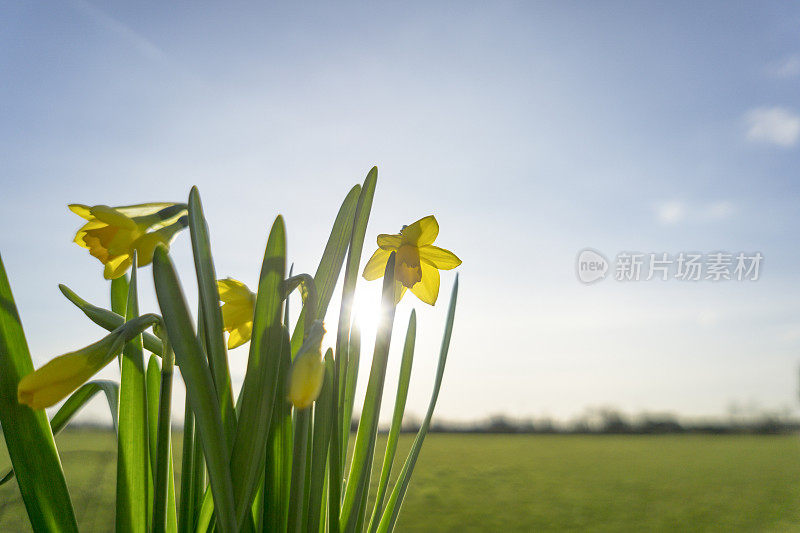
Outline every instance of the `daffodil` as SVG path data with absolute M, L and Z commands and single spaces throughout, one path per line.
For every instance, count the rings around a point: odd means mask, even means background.
M 250 340 L 252 333 L 254 310 L 256 295 L 250 291 L 243 282 L 230 278 L 217 281 L 220 299 L 223 303 L 221 308 L 223 321 L 223 329 L 229 333 L 228 348 L 233 349 L 245 343 Z
M 86 224 L 78 230 L 74 242 L 83 247 L 104 264 L 104 278 L 113 280 L 123 275 L 131 266 L 133 250 L 137 250 L 139 266 L 145 266 L 151 262 L 155 246 L 160 243 L 168 246 L 178 231 L 187 227 L 186 208 L 185 204 L 163 203 L 150 203 L 129 206 L 111 207 L 103 205 L 91 206 L 80 204 L 69 204 L 70 210 L 87 220 Z
M 448 250 L 432 245 L 439 232 L 439 226 L 434 216 L 430 215 L 402 228 L 400 234 L 380 234 L 377 238 L 378 248 L 364 267 L 363 277 L 369 281 L 381 278 L 384 274 L 388 260 L 392 252 L 396 252 L 395 265 L 395 303 L 399 302 L 408 288 L 423 302 L 434 305 L 438 296 L 440 281 L 439 270 L 450 270 L 460 265 L 461 261 L 457 256 Z
M 308 408 L 316 400 L 320 393 L 324 382 L 325 368 L 321 353 L 321 342 L 325 331 L 321 321 L 317 319 L 311 327 L 311 331 L 298 352 L 292 364 L 289 377 L 288 392 L 288 398 L 296 409 L 302 410 Z
M 126 342 L 160 320 L 156 315 L 148 314 L 129 321 L 114 330 L 101 340 L 79 350 L 56 357 L 38 369 L 24 376 L 18 384 L 18 402 L 34 409 L 44 409 L 57 403 L 79 387 L 116 357 L 122 350 Z

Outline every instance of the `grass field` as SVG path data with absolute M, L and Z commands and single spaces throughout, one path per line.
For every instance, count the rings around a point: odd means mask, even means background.
M 433 434 L 426 441 L 397 530 L 417 532 L 448 531 L 800 531 L 800 439 L 790 436 L 521 436 Z M 114 438 L 112 433 L 84 430 L 66 432 L 57 438 L 81 531 L 112 531 L 113 525 L 115 466 Z M 0 488 L 0 532 L 30 531 L 15 481 Z M 411 438 L 403 435 L 400 445 L 402 453 L 410 446 Z M 9 464 L 3 449 L 0 465 Z

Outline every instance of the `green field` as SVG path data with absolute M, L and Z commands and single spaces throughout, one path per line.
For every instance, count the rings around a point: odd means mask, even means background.
M 521 436 L 432 434 L 427 438 L 397 530 L 402 531 L 734 531 L 800 531 L 800 439 L 793 436 Z M 57 440 L 82 531 L 111 531 L 113 527 L 115 460 L 113 433 L 83 430 L 64 432 Z M 29 531 L 16 485 L 12 482 L 0 488 L 0 532 Z M 400 446 L 402 453 L 410 446 L 411 437 L 403 436 Z M 1 455 L 0 465 L 8 464 L 6 455 Z

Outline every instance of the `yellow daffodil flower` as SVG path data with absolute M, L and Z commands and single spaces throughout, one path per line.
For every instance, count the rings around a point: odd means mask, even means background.
M 245 343 L 250 340 L 252 333 L 254 310 L 256 295 L 250 291 L 243 282 L 230 278 L 217 281 L 220 299 L 223 303 L 221 308 L 224 330 L 229 333 L 228 348 L 233 349 Z
M 377 237 L 378 250 L 374 253 L 364 268 L 363 276 L 368 282 L 383 277 L 390 254 L 395 251 L 395 303 L 399 302 L 408 288 L 423 302 L 434 305 L 438 296 L 440 281 L 439 270 L 449 270 L 461 265 L 461 260 L 451 252 L 433 245 L 439 231 L 439 226 L 434 216 L 430 215 L 404 227 L 399 234 L 382 234 Z
M 160 319 L 155 314 L 143 315 L 124 324 L 99 341 L 82 349 L 56 357 L 38 369 L 24 376 L 18 384 L 18 402 L 34 409 L 44 409 L 57 403 L 74 391 L 110 362 L 120 353 L 127 342 Z
M 86 224 L 78 230 L 74 242 L 83 247 L 104 264 L 104 278 L 113 280 L 123 275 L 131 266 L 133 250 L 138 252 L 139 267 L 151 263 L 155 246 L 160 243 L 168 245 L 180 229 L 187 227 L 186 208 L 185 204 L 161 203 L 149 203 L 130 206 L 114 207 L 99 205 L 92 207 L 80 204 L 69 204 L 70 210 L 87 220 Z
M 312 326 L 309 334 L 294 360 L 290 371 L 288 389 L 288 398 L 296 409 L 302 410 L 310 407 L 320 394 L 324 382 L 325 368 L 321 353 L 321 342 L 325 331 L 320 320 L 316 320 Z

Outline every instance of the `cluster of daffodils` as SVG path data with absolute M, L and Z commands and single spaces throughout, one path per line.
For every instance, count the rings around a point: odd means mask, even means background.
M 77 524 L 53 437 L 100 389 L 106 394 L 118 434 L 115 527 L 117 531 L 218 531 L 223 533 L 280 531 L 389 532 L 393 529 L 438 396 L 451 335 L 458 290 L 457 275 L 451 294 L 429 410 L 399 475 L 391 476 L 414 356 L 416 312 L 409 317 L 392 426 L 376 497 L 371 498 L 370 480 L 396 309 L 407 290 L 432 307 L 440 296 L 440 271 L 454 269 L 462 263 L 454 253 L 434 245 L 440 226 L 432 214 L 402 228 L 398 234 L 379 234 L 376 249 L 361 271 L 361 256 L 378 176 L 374 167 L 363 183 L 353 186 L 341 205 L 315 275 L 287 273 L 286 230 L 283 218 L 277 215 L 270 229 L 256 292 L 235 278 L 217 279 L 207 224 L 197 188 L 192 189 L 187 203 L 152 203 L 123 206 L 70 204 L 69 209 L 85 220 L 73 240 L 103 265 L 103 277 L 111 283 L 111 309 L 90 304 L 61 284 L 63 294 L 108 334 L 95 343 L 57 357 L 34 371 L 2 261 L 0 271 L 0 422 L 14 470 L 0 475 L 0 485 L 15 475 L 34 531 L 77 532 Z M 362 341 L 351 308 L 359 275 L 369 281 L 383 279 L 379 320 L 363 407 L 354 409 Z M 171 448 L 173 368 L 178 367 L 186 389 L 181 489 L 175 484 Z M 177 234 L 188 227 L 198 296 L 198 309 L 190 310 L 169 250 Z M 159 312 L 139 314 L 139 268 L 151 264 Z M 322 350 L 327 309 L 338 286 L 343 292 L 333 347 Z M 229 351 L 247 345 L 246 373 L 237 392 L 230 371 Z M 92 378 L 114 360 L 120 364 L 119 382 Z M 348 453 L 352 412 L 361 412 L 352 453 Z M 293 322 L 287 305 L 296 289 L 303 304 Z M 43 410 L 67 399 L 49 422 Z
M 187 227 L 186 204 L 168 203 L 149 203 L 117 207 L 70 204 L 69 209 L 89 221 L 77 231 L 74 242 L 85 248 L 104 265 L 104 278 L 115 279 L 125 274 L 131 266 L 136 254 L 138 266 L 151 264 L 156 245 L 168 246 L 180 230 Z M 461 260 L 450 251 L 433 245 L 440 228 L 435 217 L 430 215 L 402 228 L 400 234 L 380 234 L 377 238 L 378 247 L 365 266 L 362 276 L 370 282 L 383 277 L 390 254 L 396 253 L 394 274 L 395 304 L 399 302 L 408 289 L 426 304 L 434 305 L 438 297 L 440 282 L 439 270 L 449 270 L 461 265 Z M 83 349 L 57 357 L 35 372 L 28 375 L 19 383 L 18 401 L 39 410 L 55 405 L 89 379 L 118 355 L 126 341 L 140 332 L 126 336 L 122 334 L 130 328 L 116 330 L 102 340 Z M 306 409 L 317 398 L 324 378 L 321 344 L 324 333 L 322 322 L 318 322 L 293 364 L 289 382 L 288 397 L 297 409 Z M 227 348 L 234 349 L 251 340 L 256 296 L 243 282 L 230 278 L 217 280 L 224 329 L 228 334 Z

